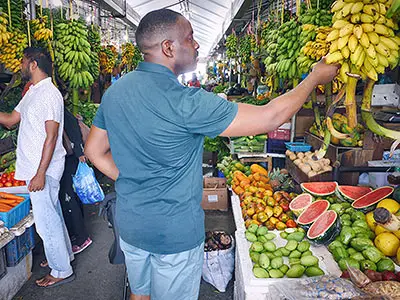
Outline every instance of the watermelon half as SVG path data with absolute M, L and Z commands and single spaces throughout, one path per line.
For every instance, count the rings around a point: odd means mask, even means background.
M 336 190 L 336 194 L 341 200 L 350 202 L 351 203 L 361 197 L 372 191 L 371 187 L 353 186 L 343 185 L 339 185 Z
M 307 192 L 315 196 L 319 196 L 321 197 L 330 195 L 334 193 L 338 185 L 337 182 L 308 182 L 304 183 L 301 183 L 301 187 L 303 191 Z
M 300 215 L 296 220 L 299 225 L 311 225 L 311 223 L 312 223 L 326 211 L 328 210 L 330 203 L 326 200 L 318 200 L 309 205 Z
M 336 237 L 340 233 L 341 227 L 340 222 L 338 216 L 336 212 L 332 210 L 325 211 L 313 224 L 312 224 L 307 233 L 307 238 L 312 241 L 318 244 L 324 244 L 326 245 L 331 243 Z
M 299 195 L 290 202 L 289 207 L 290 209 L 294 214 L 297 217 L 312 203 L 313 199 L 313 198 L 310 194 L 306 193 L 305 193 Z
M 391 195 L 394 189 L 394 188 L 389 186 L 385 186 L 374 190 L 370 192 L 359 198 L 352 203 L 352 207 L 356 209 L 358 209 L 365 213 L 370 211 L 374 209 L 377 203 L 383 199 L 384 199 Z

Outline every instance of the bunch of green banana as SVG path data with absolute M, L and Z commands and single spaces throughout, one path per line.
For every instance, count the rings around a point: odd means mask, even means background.
M 317 34 L 316 30 L 317 26 L 310 24 L 306 24 L 302 25 L 302 31 L 300 34 L 300 39 L 299 37 L 300 44 L 302 48 L 300 53 L 296 61 L 298 66 L 298 68 L 301 73 L 308 73 L 308 72 L 313 64 L 315 63 L 314 60 L 307 56 L 305 54 L 303 49 L 307 44 L 308 43 L 315 40 Z
M 8 22 L 8 15 L 4 13 L 0 10 L 0 47 L 1 49 L 2 45 L 7 43 L 11 36 L 11 34 L 8 30 L 7 26 Z
M 347 72 L 358 74 L 364 79 L 367 77 L 375 81 L 378 79 L 378 74 L 384 74 L 386 66 L 393 68 L 397 66 L 399 59 L 400 36 L 395 36 L 394 30 L 399 30 L 398 24 L 391 19 L 386 17 L 386 13 L 391 4 L 391 0 L 367 0 L 363 1 L 359 0 L 354 0 L 351 2 L 346 2 L 342 0 L 336 0 L 332 6 L 333 18 L 333 31 L 327 36 L 327 41 L 331 43 L 329 54 L 327 61 L 329 63 L 341 63 L 340 77 L 343 82 L 348 82 Z
M 240 59 L 241 57 L 241 62 L 245 64 L 249 62 L 250 62 L 250 60 L 252 49 L 252 35 L 248 34 L 246 34 L 246 35 L 240 38 L 239 39 L 239 50 L 238 48 L 239 54 Z
M 89 71 L 89 67 L 91 64 L 91 46 L 87 40 L 88 39 L 87 26 L 78 21 L 72 20 L 64 23 L 60 23 L 56 25 L 56 40 L 55 44 L 56 48 L 56 64 L 58 68 L 57 70 L 60 77 L 64 81 L 69 82 L 69 86 L 74 89 L 77 88 L 87 88 L 91 86 L 94 81 L 93 77 Z
M 11 16 L 7 16 L 11 19 L 11 24 L 8 25 L 14 28 L 23 29 L 24 12 L 25 8 L 26 5 L 24 0 L 0 0 L 0 9 L 4 12 L 8 12 L 8 1 L 10 1 L 10 8 Z
M 275 29 L 264 33 L 264 39 L 268 42 L 267 45 L 264 45 L 264 51 L 265 55 L 264 64 L 265 64 L 267 73 L 271 74 L 275 73 L 276 62 L 276 58 L 278 50 L 278 45 L 277 41 L 279 37 L 279 31 Z
M 329 10 L 331 6 L 332 2 L 332 0 L 312 0 L 310 1 L 306 1 L 301 3 L 301 15 L 305 13 L 308 9 L 327 10 Z
M 238 39 L 235 33 L 231 33 L 226 39 L 225 45 L 227 58 L 236 58 L 237 56 Z
M 299 69 L 298 71 L 296 60 L 299 54 L 301 47 L 298 38 L 302 30 L 301 26 L 299 24 L 296 20 L 293 19 L 288 22 L 284 23 L 280 26 L 279 31 L 278 46 L 276 71 L 281 79 L 290 79 L 299 78 L 301 75 Z
M 89 27 L 88 36 L 88 40 L 91 46 L 91 51 L 90 56 L 91 62 L 89 66 L 89 71 L 92 76 L 95 80 L 99 77 L 100 71 L 99 53 L 101 49 L 101 45 L 100 28 L 96 25 L 92 25 Z
M 299 20 L 300 23 L 305 24 L 310 24 L 318 26 L 331 26 L 332 22 L 332 15 L 329 10 L 312 8 L 313 9 L 308 9 L 304 14 L 300 15 Z
M 16 74 L 20 69 L 22 61 L 24 49 L 28 46 L 28 42 L 27 35 L 17 28 L 13 28 L 9 33 L 9 38 L 5 44 L 4 42 L 0 48 L 0 63 L 4 64 L 6 68 Z

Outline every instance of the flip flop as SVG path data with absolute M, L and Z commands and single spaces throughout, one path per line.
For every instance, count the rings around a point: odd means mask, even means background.
M 72 282 L 75 278 L 76 277 L 75 274 L 72 274 L 72 275 L 68 277 L 63 279 L 63 280 L 57 282 L 46 286 L 41 286 L 37 284 L 35 284 L 39 287 L 44 288 L 50 288 L 62 285 L 68 283 Z
M 43 260 L 40 264 L 40 268 L 41 267 L 43 268 L 48 267 L 48 261 L 47 260 Z

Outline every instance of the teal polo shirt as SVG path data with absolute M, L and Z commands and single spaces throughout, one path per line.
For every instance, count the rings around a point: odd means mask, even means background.
M 203 142 L 205 136 L 215 137 L 221 133 L 231 124 L 237 113 L 237 104 L 229 102 L 202 89 L 185 87 L 180 84 L 173 72 L 166 67 L 158 64 L 141 62 L 135 71 L 127 74 L 114 83 L 104 95 L 93 124 L 97 127 L 107 131 L 113 158 L 119 170 L 119 176 L 116 182 L 117 203 L 116 217 L 122 239 L 131 245 L 153 253 L 168 254 L 189 250 L 201 244 L 204 240 L 204 212 L 201 206 L 202 194 L 202 164 Z

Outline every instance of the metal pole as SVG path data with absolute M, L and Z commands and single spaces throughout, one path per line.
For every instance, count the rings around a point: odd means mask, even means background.
M 296 114 L 292 117 L 291 122 L 291 127 L 290 138 L 290 142 L 293 142 L 295 137 L 296 125 L 296 118 L 297 114 Z
M 35 1 L 36 0 L 29 0 L 30 20 L 36 19 Z

